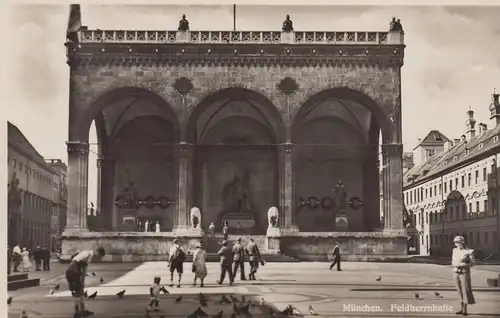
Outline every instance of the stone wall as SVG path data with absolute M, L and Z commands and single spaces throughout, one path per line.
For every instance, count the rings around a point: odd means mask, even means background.
M 347 261 L 395 261 L 407 258 L 407 250 L 406 237 L 403 232 L 382 232 L 355 232 L 311 233 L 307 233 L 303 232 L 288 236 L 280 237 L 280 247 L 283 254 L 295 257 L 301 260 L 314 261 L 331 261 L 333 248 L 335 242 L 340 242 L 341 259 Z

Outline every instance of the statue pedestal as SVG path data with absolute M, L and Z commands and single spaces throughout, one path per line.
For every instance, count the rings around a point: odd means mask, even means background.
M 292 32 L 282 32 L 281 37 L 281 43 L 286 44 L 291 44 L 295 42 L 295 38 L 293 30 Z
M 192 238 L 199 237 L 203 237 L 203 230 L 199 227 L 197 228 L 178 228 L 173 230 L 173 234 L 177 237 L 194 237 Z
M 279 228 L 267 228 L 265 247 L 267 253 L 275 254 L 279 254 L 280 252 L 280 242 L 281 232 Z
M 348 218 L 346 214 L 342 213 L 338 213 L 340 214 L 335 215 L 335 229 L 336 231 L 343 230 L 348 230 L 349 228 Z
M 390 44 L 404 44 L 404 33 L 400 31 L 389 31 L 387 35 L 387 43 Z
M 186 43 L 190 41 L 190 32 L 188 31 L 177 31 L 176 38 L 176 42 L 182 42 Z

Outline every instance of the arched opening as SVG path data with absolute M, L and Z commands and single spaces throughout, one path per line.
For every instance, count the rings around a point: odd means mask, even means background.
M 199 104 L 190 119 L 187 132 L 189 140 L 195 144 L 193 204 L 202 210 L 202 224 L 206 229 L 213 221 L 217 231 L 221 230 L 223 222 L 227 221 L 231 232 L 245 234 L 265 234 L 267 226 L 267 208 L 278 204 L 278 177 L 277 144 L 279 140 L 283 140 L 284 128 L 280 116 L 272 103 L 258 93 L 241 89 L 222 90 L 208 97 Z
M 148 221 L 150 231 L 154 231 L 156 223 L 160 224 L 161 231 L 171 231 L 173 227 L 174 202 L 177 183 L 176 170 L 173 148 L 178 140 L 178 122 L 170 106 L 158 96 L 148 91 L 133 89 L 120 89 L 109 92 L 97 100 L 91 107 L 88 114 L 84 116 L 81 125 L 85 126 L 90 113 L 93 117 L 88 138 L 89 146 L 88 225 L 89 229 L 95 231 L 146 231 L 144 224 Z M 93 136 L 93 126 L 95 126 L 95 135 Z
M 381 112 L 377 105 L 366 96 L 348 89 L 335 89 L 319 93 L 307 101 L 298 112 L 294 119 L 292 127 L 292 142 L 296 144 L 297 149 L 293 158 L 295 195 L 299 203 L 295 210 L 297 223 L 301 231 L 311 232 L 324 231 L 372 231 L 380 228 L 380 214 L 379 143 L 382 127 L 387 130 L 387 121 L 380 122 Z

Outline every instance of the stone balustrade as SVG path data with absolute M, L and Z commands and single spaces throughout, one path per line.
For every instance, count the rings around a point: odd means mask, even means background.
M 130 44 L 139 43 L 147 44 L 172 43 L 213 44 L 317 44 L 369 45 L 371 44 L 380 45 L 386 45 L 403 44 L 403 33 L 398 31 L 392 32 L 306 32 L 298 31 L 292 32 L 270 31 L 160 31 L 150 30 L 146 31 L 130 30 L 94 30 L 82 29 L 80 39 L 81 43 L 126 43 Z

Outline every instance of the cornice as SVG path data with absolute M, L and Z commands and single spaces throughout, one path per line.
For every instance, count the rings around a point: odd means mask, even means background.
M 330 66 L 335 67 L 352 65 L 359 66 L 402 67 L 404 58 L 404 45 L 336 45 L 283 44 L 140 44 L 91 43 L 68 49 L 68 62 L 72 67 L 113 66 L 174 66 L 178 65 L 187 66 L 280 66 L 291 67 Z

